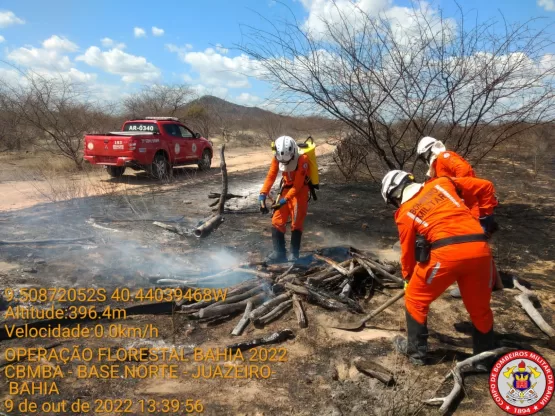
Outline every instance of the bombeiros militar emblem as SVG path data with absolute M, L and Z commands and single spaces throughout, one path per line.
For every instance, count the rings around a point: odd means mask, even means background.
M 491 395 L 498 406 L 507 413 L 515 415 L 524 414 L 535 414 L 547 406 L 553 396 L 555 384 L 553 370 L 547 361 L 539 354 L 525 350 L 518 350 L 506 354 L 497 361 L 491 372 L 489 382 Z

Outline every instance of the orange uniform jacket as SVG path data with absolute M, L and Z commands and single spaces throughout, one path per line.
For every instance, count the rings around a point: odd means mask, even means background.
M 459 178 L 462 177 L 476 177 L 472 167 L 466 160 L 456 153 L 452 151 L 446 151 L 440 153 L 432 164 L 435 170 L 435 177 L 446 176 Z
M 402 273 L 405 280 L 410 279 L 416 263 L 414 253 L 414 249 L 416 234 L 423 235 L 429 243 L 443 238 L 460 235 L 484 233 L 481 226 L 471 212 L 479 206 L 484 215 L 490 215 L 497 204 L 492 183 L 486 180 L 471 177 L 459 178 L 448 178 L 443 177 L 429 180 L 419 192 L 419 193 L 400 207 L 395 214 L 395 219 L 399 232 L 402 253 L 401 257 Z M 461 246 L 453 245 L 442 248 L 449 256 L 452 261 L 475 257 L 476 253 L 466 253 L 460 250 Z M 462 198 L 457 194 L 456 185 L 461 192 Z
M 289 172 L 283 172 L 282 175 L 285 183 L 284 188 L 291 188 L 287 192 L 281 196 L 289 201 L 296 197 L 301 192 L 308 193 L 308 186 L 305 182 L 306 177 L 309 176 L 309 170 L 308 157 L 305 155 L 300 155 L 298 162 L 298 167 L 295 171 Z M 260 193 L 266 195 L 268 195 L 277 177 L 279 170 L 279 163 L 276 158 L 273 158 L 267 176 Z

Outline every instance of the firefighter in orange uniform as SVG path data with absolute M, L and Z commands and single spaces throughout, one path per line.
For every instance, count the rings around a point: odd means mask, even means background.
M 307 214 L 310 190 L 308 185 L 309 169 L 308 159 L 306 155 L 300 155 L 298 146 L 294 139 L 288 136 L 282 136 L 275 140 L 275 154 L 259 197 L 261 213 L 270 212 L 266 205 L 266 199 L 277 177 L 278 172 L 282 172 L 282 183 L 279 194 L 276 199 L 277 203 L 272 206 L 274 210 L 272 218 L 272 233 L 273 251 L 267 259 L 272 262 L 296 261 L 299 257 L 304 220 Z M 291 241 L 289 258 L 286 254 L 285 240 L 286 224 L 291 216 Z
M 426 162 L 429 167 L 427 176 L 431 178 L 443 176 L 456 177 L 474 177 L 476 176 L 472 167 L 463 157 L 452 151 L 447 151 L 443 143 L 440 141 L 428 136 L 420 140 L 417 146 L 417 152 L 419 157 Z
M 486 236 L 467 205 L 469 200 L 490 215 L 497 203 L 492 182 L 472 177 L 460 178 L 439 177 L 429 180 L 424 185 L 415 183 L 412 174 L 395 169 L 384 176 L 382 183 L 382 195 L 385 201 L 396 206 L 395 220 L 398 227 L 401 245 L 401 261 L 403 277 L 407 282 L 405 300 L 408 338 L 396 337 L 393 342 L 396 350 L 408 356 L 414 364 L 425 365 L 427 356 L 427 317 L 430 304 L 456 281 L 459 285 L 463 301 L 473 324 L 473 350 L 475 354 L 492 349 L 494 345 L 493 316 L 490 306 L 491 292 L 495 279 L 493 260 Z
M 432 178 L 444 176 L 456 178 L 469 177 L 476 177 L 475 173 L 472 167 L 463 157 L 452 151 L 447 151 L 442 142 L 430 136 L 426 136 L 420 140 L 417 146 L 417 152 L 420 158 L 428 164 L 429 168 L 427 173 L 427 177 Z M 494 219 L 493 212 L 489 213 L 485 213 L 480 207 L 473 204 L 472 212 L 479 220 L 484 232 L 490 237 L 496 231 L 498 226 Z M 495 289 L 503 289 L 503 285 L 496 268 L 496 278 Z M 456 289 L 450 293 L 455 297 L 460 297 L 460 292 Z

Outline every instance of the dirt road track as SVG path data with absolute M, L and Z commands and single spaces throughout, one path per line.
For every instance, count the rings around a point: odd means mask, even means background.
M 146 176 L 144 172 L 135 172 L 129 168 L 121 179 L 111 179 L 105 171 L 101 168 L 79 174 L 64 175 L 47 175 L 40 172 L 36 173 L 17 168 L 21 161 L 13 160 L 8 166 L 0 167 L 0 211 L 16 210 L 33 206 L 39 203 L 61 201 L 75 198 L 120 193 L 144 193 L 153 188 L 160 188 L 169 189 L 189 180 L 198 174 L 196 166 L 174 169 L 175 177 L 171 184 L 164 185 Z M 230 144 L 226 150 L 227 169 L 229 173 L 242 172 L 267 166 L 271 157 L 271 153 L 267 148 L 249 149 L 235 148 Z M 219 172 L 219 148 L 216 147 L 211 172 L 202 174 L 206 176 L 214 175 Z M 322 144 L 317 147 L 317 155 L 327 154 L 334 149 L 331 145 Z

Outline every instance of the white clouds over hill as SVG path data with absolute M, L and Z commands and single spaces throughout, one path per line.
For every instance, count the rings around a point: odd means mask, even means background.
M 88 65 L 94 67 L 99 68 L 109 73 L 120 75 L 123 82 L 129 83 L 134 82 L 142 82 L 158 80 L 161 76 L 161 70 L 149 62 L 143 57 L 130 54 L 118 49 L 112 49 L 108 51 L 102 51 L 98 46 L 93 46 L 88 48 L 85 54 L 78 56 L 75 60 L 84 62 Z

